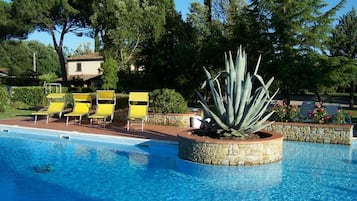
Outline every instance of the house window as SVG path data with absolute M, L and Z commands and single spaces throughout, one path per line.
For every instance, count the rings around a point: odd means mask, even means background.
M 77 63 L 76 72 L 81 72 L 82 70 L 82 68 L 81 63 Z

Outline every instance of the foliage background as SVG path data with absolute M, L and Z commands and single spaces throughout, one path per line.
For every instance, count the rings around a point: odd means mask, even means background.
M 174 9 L 174 0 L 120 0 L 36 1 L 14 0 L 10 2 L 0 1 L 0 10 L 5 12 L 0 19 L 0 42 L 4 47 L 1 53 L 6 56 L 0 60 L 0 68 L 5 67 L 11 68 L 11 74 L 22 75 L 32 67 L 31 56 L 34 49 L 43 49 L 35 44 L 26 44 L 22 40 L 34 30 L 45 31 L 53 37 L 52 52 L 45 50 L 38 53 L 45 55 L 39 63 L 39 73 L 57 72 L 59 76 L 65 77 L 65 49 L 62 44 L 66 34 L 73 33 L 79 36 L 85 35 L 93 37 L 95 41 L 95 51 L 109 51 L 113 53 L 111 57 L 118 62 L 117 70 L 118 74 L 117 91 L 150 90 L 161 88 L 169 88 L 177 90 L 191 103 L 196 103 L 194 91 L 204 79 L 203 66 L 213 73 L 222 68 L 223 60 L 222 53 L 230 50 L 234 51 L 242 44 L 249 56 L 248 65 L 249 71 L 254 68 L 258 55 L 262 55 L 262 59 L 260 72 L 264 78 L 275 77 L 276 82 L 272 89 L 280 88 L 283 95 L 288 102 L 291 94 L 312 91 L 320 100 L 320 95 L 326 92 L 333 92 L 350 85 L 350 99 L 352 101 L 357 73 L 356 51 L 350 51 L 340 55 L 341 50 L 357 50 L 355 28 L 357 21 L 355 10 L 345 14 L 346 20 L 340 19 L 337 25 L 333 24 L 337 12 L 346 1 L 342 0 L 336 5 L 327 10 L 326 0 L 278 1 L 255 0 L 247 1 L 213 0 L 204 0 L 202 4 L 198 2 L 192 3 L 186 20 Z M 130 71 L 132 65 L 142 69 L 141 71 Z M 29 48 L 29 52 L 20 51 Z M 15 38 L 17 41 L 8 41 Z M 53 51 L 57 56 L 53 56 Z

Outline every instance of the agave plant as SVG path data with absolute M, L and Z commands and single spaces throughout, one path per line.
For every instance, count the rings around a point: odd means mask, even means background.
M 238 50 L 235 64 L 230 51 L 228 59 L 225 53 L 225 70 L 220 71 L 214 76 L 211 75 L 205 67 L 204 70 L 206 79 L 201 88 L 209 87 L 214 104 L 214 109 L 210 109 L 209 105 L 199 91 L 196 91 L 199 97 L 199 101 L 203 107 L 206 113 L 206 117 L 210 118 L 212 122 L 206 123 L 217 128 L 217 136 L 222 137 L 234 136 L 235 137 L 244 138 L 260 130 L 273 123 L 274 122 L 267 123 L 268 118 L 275 112 L 266 113 L 266 110 L 274 96 L 277 94 L 278 90 L 271 96 L 269 94 L 269 90 L 268 90 L 274 79 L 273 77 L 265 84 L 261 76 L 257 74 L 261 58 L 259 57 L 253 76 L 247 70 L 247 56 L 241 46 Z M 253 92 L 253 85 L 256 80 L 262 85 Z

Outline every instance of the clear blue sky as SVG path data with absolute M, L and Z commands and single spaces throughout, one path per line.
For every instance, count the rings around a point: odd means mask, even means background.
M 65 35 L 64 42 L 64 46 L 66 46 L 73 50 L 75 50 L 80 44 L 87 43 L 89 42 L 91 45 L 91 49 L 95 49 L 94 48 L 93 42 L 94 43 L 93 39 L 84 36 L 82 37 L 77 37 L 77 36 L 70 33 Z M 175 2 L 176 10 L 181 13 L 184 19 L 186 18 L 186 14 L 190 5 L 191 2 L 203 2 L 203 0 L 174 0 Z M 29 35 L 29 39 L 27 40 L 36 40 L 48 45 L 48 44 L 53 45 L 53 43 L 50 35 L 46 32 L 36 32 Z M 339 11 L 338 16 L 340 16 L 346 13 L 352 9 L 352 7 L 356 7 L 354 8 L 357 9 L 357 0 L 347 0 L 347 3 L 346 3 L 344 8 Z M 336 5 L 340 0 L 327 0 L 328 4 L 332 6 Z

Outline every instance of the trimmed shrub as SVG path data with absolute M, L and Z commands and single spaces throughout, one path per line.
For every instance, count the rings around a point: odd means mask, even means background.
M 151 92 L 150 95 L 150 106 L 149 106 L 152 111 L 152 112 L 159 113 L 184 113 L 188 111 L 187 103 L 181 94 L 177 92 L 173 89 L 169 89 L 166 88 L 162 89 L 157 89 Z
M 9 104 L 9 98 L 8 94 L 7 89 L 6 87 L 0 87 L 0 112 L 5 112 Z

